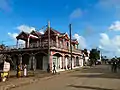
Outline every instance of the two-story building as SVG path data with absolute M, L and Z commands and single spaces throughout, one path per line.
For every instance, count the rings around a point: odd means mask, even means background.
M 2 50 L 1 49 L 0 54 L 6 54 L 10 55 L 14 63 L 14 68 L 16 68 L 16 65 L 20 64 L 25 65 L 23 64 L 27 64 L 29 70 L 37 69 L 42 70 L 47 70 L 48 66 L 49 63 L 50 67 L 51 72 L 53 68 L 53 62 L 55 63 L 57 71 L 60 71 L 67 70 L 71 67 L 71 63 L 72 63 L 72 67 L 73 69 L 79 67 L 83 66 L 83 62 L 82 53 L 80 49 L 78 49 L 78 44 L 79 44 L 77 40 L 76 39 L 72 39 L 71 41 L 72 45 L 72 62 L 70 58 L 71 57 L 70 50 L 70 40 L 69 35 L 65 33 L 61 33 L 56 30 L 52 28 L 50 28 L 50 59 L 48 59 L 48 29 L 47 27 L 43 34 L 41 34 L 41 33 L 37 31 L 33 31 L 29 33 L 23 32 L 23 31 L 16 37 L 17 41 L 17 45 L 14 45 L 16 46 L 6 48 L 6 50 Z M 19 40 L 21 40 L 25 41 L 25 45 L 21 45 L 19 44 Z

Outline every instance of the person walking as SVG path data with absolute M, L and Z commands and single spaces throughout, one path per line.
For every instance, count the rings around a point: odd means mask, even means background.
M 113 62 L 114 64 L 114 59 L 112 59 L 111 62 L 111 71 L 114 72 L 114 65 Z
M 117 60 L 115 60 L 114 63 L 114 73 L 118 72 L 117 71 Z
M 56 74 L 56 66 L 54 62 L 53 63 L 53 74 Z
M 112 72 L 116 73 L 117 71 L 117 60 L 115 58 L 112 60 L 111 67 Z

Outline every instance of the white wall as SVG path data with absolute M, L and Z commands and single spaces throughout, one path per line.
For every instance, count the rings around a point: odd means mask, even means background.
M 74 64 L 75 60 L 74 62 L 75 58 L 72 58 L 72 68 L 74 68 Z
M 67 70 L 68 61 L 68 58 L 66 56 L 65 59 L 65 64 Z
M 80 67 L 83 67 L 83 59 L 82 58 L 78 59 L 80 60 L 79 63 L 80 63 Z
M 59 57 L 60 69 L 62 68 L 62 57 Z
M 48 61 L 47 56 L 43 56 L 43 70 L 47 70 L 48 66 Z

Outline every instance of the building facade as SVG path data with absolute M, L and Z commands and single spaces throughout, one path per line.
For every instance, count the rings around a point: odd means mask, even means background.
M 0 54 L 5 54 L 10 55 L 14 64 L 13 68 L 17 68 L 15 67 L 20 64 L 25 65 L 25 64 L 27 65 L 29 70 L 33 70 L 37 69 L 42 70 L 47 70 L 49 64 L 51 72 L 53 69 L 53 62 L 55 63 L 57 72 L 67 70 L 71 68 L 71 64 L 73 69 L 78 67 L 82 67 L 83 65 L 83 60 L 82 53 L 80 49 L 78 49 L 78 44 L 79 44 L 77 40 L 73 39 L 71 40 L 72 46 L 72 59 L 71 61 L 70 44 L 70 40 L 69 35 L 65 33 L 61 33 L 56 30 L 55 30 L 52 28 L 50 28 L 50 46 L 49 51 L 50 49 L 49 58 L 48 60 L 48 29 L 47 27 L 44 33 L 44 34 L 39 33 L 41 32 L 35 31 L 30 32 L 32 33 L 27 33 L 22 31 L 16 38 L 17 40 L 17 44 L 15 46 L 9 47 L 8 47 L 4 50 L 0 50 Z M 22 40 L 26 43 L 24 44 L 19 44 L 19 40 Z

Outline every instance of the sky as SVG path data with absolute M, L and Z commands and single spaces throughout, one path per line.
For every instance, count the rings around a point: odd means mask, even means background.
M 50 23 L 51 27 L 61 32 L 67 32 L 69 35 L 69 25 L 71 22 L 72 26 L 72 37 L 77 39 L 79 42 L 79 48 L 83 49 L 85 48 L 89 49 L 93 48 L 97 48 L 100 49 L 103 54 L 108 56 L 109 57 L 116 56 L 120 56 L 120 0 L 0 0 L 0 43 L 2 43 L 8 45 L 14 45 L 16 44 L 16 40 L 15 38 L 21 31 L 30 32 L 31 30 L 35 30 L 39 31 L 43 33 L 44 31 L 43 29 L 41 30 L 42 27 L 46 25 L 48 20 L 50 20 Z M 23 41 L 18 42 L 23 44 Z

